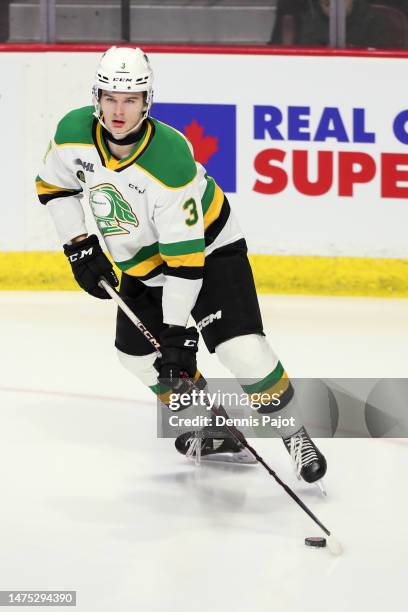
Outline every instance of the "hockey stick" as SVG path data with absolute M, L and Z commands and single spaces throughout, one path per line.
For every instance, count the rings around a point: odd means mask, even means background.
M 285 484 L 256 451 L 248 442 L 241 432 L 239 432 L 234 426 L 224 425 L 233 438 L 240 443 L 247 449 L 285 491 L 322 530 L 328 537 L 327 541 L 330 551 L 335 555 L 341 554 L 342 548 L 339 542 L 325 526 L 306 505 L 292 490 L 289 486 Z M 102 277 L 99 282 L 99 286 L 106 291 L 137 328 L 158 352 L 160 349 L 160 344 L 143 324 L 130 308 L 126 304 L 113 287 Z M 213 406 L 211 410 L 216 415 L 228 416 L 225 410 L 221 405 L 217 407 Z M 194 383 L 191 381 L 191 388 L 194 389 Z

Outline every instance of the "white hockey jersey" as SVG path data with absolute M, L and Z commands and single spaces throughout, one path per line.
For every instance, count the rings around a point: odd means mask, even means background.
M 201 288 L 205 256 L 221 246 L 241 238 L 242 234 L 222 191 L 201 165 L 194 160 L 190 145 L 184 136 L 169 126 L 152 118 L 146 120 L 139 139 L 128 158 L 119 160 L 112 156 L 106 143 L 102 126 L 93 115 L 93 106 L 73 110 L 61 120 L 47 151 L 42 168 L 36 181 L 39 200 L 49 208 L 62 244 L 79 235 L 88 233 L 82 203 L 90 206 L 98 227 L 113 260 L 122 272 L 137 277 L 146 285 L 163 286 L 163 305 L 164 321 L 170 324 L 185 325 Z

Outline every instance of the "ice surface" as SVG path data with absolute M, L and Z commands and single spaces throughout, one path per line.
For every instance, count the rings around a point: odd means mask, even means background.
M 328 550 L 305 547 L 303 538 L 322 533 L 261 467 L 212 464 L 197 469 L 174 451 L 171 440 L 156 439 L 155 404 L 151 396 L 119 365 L 112 347 L 115 319 L 113 303 L 95 300 L 81 293 L 0 293 L 2 365 L 0 374 L 1 590 L 78 590 L 78 610 L 89 612 L 246 611 L 268 612 L 329 611 L 406 611 L 407 488 L 406 479 L 408 445 L 406 440 L 336 439 L 318 442 L 328 459 L 327 500 L 316 489 L 297 482 L 285 450 L 280 440 L 254 440 L 259 451 L 342 542 L 345 554 L 335 559 Z M 291 376 L 353 376 L 408 377 L 408 308 L 405 300 L 261 296 L 261 304 L 268 336 Z M 227 373 L 205 350 L 200 351 L 200 366 L 210 377 Z

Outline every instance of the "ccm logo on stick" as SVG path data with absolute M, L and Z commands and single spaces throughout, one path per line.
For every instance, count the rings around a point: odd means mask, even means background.
M 203 318 L 197 325 L 199 331 L 208 325 L 212 323 L 213 323 L 214 320 L 218 319 L 218 320 L 222 318 L 222 310 L 220 310 L 215 313 L 213 313 Z

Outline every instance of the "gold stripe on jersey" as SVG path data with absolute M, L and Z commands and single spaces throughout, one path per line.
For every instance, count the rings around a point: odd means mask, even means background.
M 215 190 L 213 198 L 207 210 L 204 215 L 204 230 L 206 230 L 220 215 L 224 200 L 224 194 L 220 187 L 215 183 Z
M 94 144 L 85 143 L 79 142 L 70 142 L 58 144 L 54 141 L 55 145 L 57 148 L 68 147 L 94 147 Z
M 159 251 L 162 258 L 169 268 L 199 268 L 204 266 L 205 256 L 205 242 L 203 238 L 181 241 L 174 243 L 159 243 Z
M 133 276 L 139 277 L 143 277 L 151 272 L 156 268 L 162 265 L 163 261 L 159 254 L 156 254 L 142 262 L 137 264 L 130 268 L 125 270 L 126 274 Z
M 50 184 L 46 182 L 41 179 L 36 179 L 36 188 L 38 195 L 52 194 L 57 192 L 66 191 L 70 192 L 71 190 L 51 184 Z
M 168 266 L 176 268 L 179 267 L 200 267 L 204 266 L 205 258 L 204 252 L 200 252 L 198 253 L 194 253 L 182 255 L 176 255 L 172 256 L 161 253 L 161 256 Z
M 73 196 L 77 195 L 82 192 L 82 189 L 71 189 L 58 186 L 45 182 L 41 177 L 37 176 L 36 181 L 36 189 L 39 199 L 42 204 L 47 204 L 51 200 L 57 198 Z
M 147 121 L 147 126 L 146 133 L 139 145 L 128 157 L 119 160 L 112 155 L 105 144 L 102 133 L 102 126 L 98 121 L 95 132 L 96 147 L 105 167 L 111 170 L 116 171 L 123 169 L 133 164 L 135 161 L 141 154 L 148 145 L 152 132 L 152 127 L 149 121 Z

